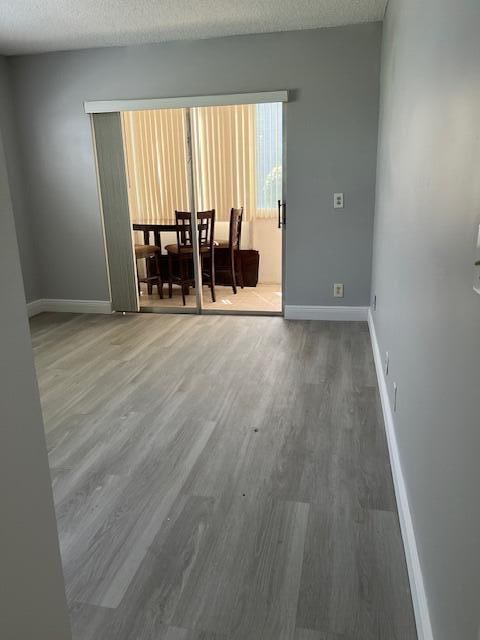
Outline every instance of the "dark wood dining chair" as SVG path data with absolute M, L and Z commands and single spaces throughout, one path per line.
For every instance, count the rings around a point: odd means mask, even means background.
M 161 248 L 155 245 L 144 244 L 146 245 L 135 244 L 135 256 L 137 275 L 138 290 L 140 295 L 141 290 L 140 283 L 147 283 L 147 291 L 150 295 L 152 291 L 152 285 L 156 283 L 160 299 L 163 299 L 163 283 L 161 273 L 161 263 L 160 265 Z M 138 261 L 145 258 L 145 276 L 140 277 L 138 269 Z M 154 266 L 152 270 L 152 262 Z
M 228 249 L 228 266 L 221 271 L 229 271 L 232 284 L 233 293 L 237 294 L 237 273 L 238 275 L 238 283 L 243 290 L 244 286 L 243 274 L 240 251 L 243 216 L 243 206 L 239 209 L 232 208 L 230 212 L 229 237 L 228 241 L 221 241 L 214 244 L 220 248 Z
M 185 291 L 191 286 L 195 285 L 193 262 L 193 251 L 191 221 L 191 214 L 187 212 L 175 211 L 177 243 L 165 246 L 168 256 L 169 288 L 169 297 L 172 298 L 172 287 L 174 283 L 180 285 L 182 294 L 183 305 L 186 305 Z M 215 210 L 197 212 L 197 219 L 198 239 L 202 280 L 208 283 L 211 290 L 212 302 L 216 302 L 215 293 L 214 241 Z M 174 260 L 177 267 L 177 273 L 174 272 Z

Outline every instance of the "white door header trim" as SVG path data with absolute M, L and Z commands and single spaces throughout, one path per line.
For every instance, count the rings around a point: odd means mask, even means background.
M 113 100 L 87 101 L 84 102 L 84 109 L 87 114 L 131 111 L 161 109 L 166 108 L 187 108 L 209 106 L 216 106 L 265 103 L 284 102 L 288 102 L 288 91 L 283 90 L 281 91 L 275 91 L 255 93 L 248 93 L 217 95 L 185 97 Z

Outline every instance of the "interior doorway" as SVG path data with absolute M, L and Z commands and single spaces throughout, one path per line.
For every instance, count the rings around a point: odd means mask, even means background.
M 266 314 L 281 315 L 283 310 L 285 192 L 285 150 L 284 103 L 271 100 L 229 104 L 213 104 L 145 109 L 128 108 L 119 112 L 126 192 L 137 310 L 155 312 Z M 102 187 L 100 188 L 105 219 L 105 206 Z

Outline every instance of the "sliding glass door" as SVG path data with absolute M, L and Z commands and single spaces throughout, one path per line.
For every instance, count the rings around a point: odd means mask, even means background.
M 283 270 L 282 266 L 284 205 L 283 188 L 283 128 L 282 103 L 259 103 L 191 108 L 194 166 L 194 182 L 197 206 L 200 210 L 216 209 L 215 251 L 216 301 L 205 293 L 202 308 L 205 312 L 277 314 L 282 313 Z M 279 224 L 278 201 L 283 204 Z
M 192 184 L 192 159 L 189 108 L 133 111 L 121 113 L 123 135 L 128 198 L 136 261 L 140 311 L 197 313 L 200 308 L 201 287 L 197 286 L 197 255 L 195 244 L 197 227 L 177 211 L 193 214 L 195 197 Z M 182 230 L 177 229 L 177 218 L 181 215 Z
M 284 199 L 284 134 L 281 102 L 134 110 L 93 115 L 98 168 L 113 305 L 115 310 L 130 311 L 281 314 L 283 302 L 283 231 L 285 214 Z

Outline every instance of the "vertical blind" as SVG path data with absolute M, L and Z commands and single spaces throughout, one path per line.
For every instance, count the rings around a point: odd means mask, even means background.
M 216 209 L 217 220 L 228 221 L 230 207 L 244 207 L 246 220 L 276 216 L 276 201 L 281 198 L 282 158 L 281 103 L 191 108 L 194 175 L 198 209 Z M 175 210 L 189 210 L 188 179 L 186 172 L 186 137 L 184 108 L 122 113 L 129 198 L 132 220 L 136 222 L 173 223 Z
M 185 109 L 164 109 L 132 112 L 124 112 L 122 116 L 129 203 L 132 221 L 137 222 L 165 223 L 174 222 L 174 209 L 189 211 L 189 198 L 187 168 L 185 159 L 186 145 Z
M 255 105 L 236 105 L 224 107 L 207 107 L 191 109 L 196 192 L 198 200 L 197 207 L 201 210 L 216 209 L 217 220 L 228 220 L 231 207 L 244 207 L 246 219 L 251 219 L 256 206 L 255 161 Z

